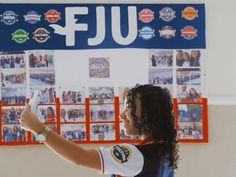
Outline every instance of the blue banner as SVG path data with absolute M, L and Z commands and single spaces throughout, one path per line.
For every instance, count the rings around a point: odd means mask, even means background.
M 204 4 L 0 4 L 0 51 L 11 51 L 41 49 L 56 49 L 60 50 L 114 48 L 150 48 L 171 49 L 206 48 L 205 35 L 205 9 Z

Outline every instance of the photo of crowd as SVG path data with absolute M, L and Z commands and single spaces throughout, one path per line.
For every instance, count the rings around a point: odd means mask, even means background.
M 178 107 L 178 121 L 181 122 L 198 122 L 202 121 L 202 107 L 201 105 L 193 104 L 179 104 Z
M 114 109 L 114 105 L 112 104 L 104 104 L 102 105 L 91 105 L 90 108 L 90 119 L 92 122 L 95 121 L 114 121 L 115 119 Z
M 55 123 L 57 121 L 56 116 L 56 106 L 52 105 L 48 106 L 49 105 L 39 105 L 38 108 L 38 116 L 40 121 L 44 123 Z
M 1 83 L 2 87 L 15 87 L 13 86 L 17 87 L 26 86 L 26 73 L 25 69 L 18 69 L 16 70 L 3 70 L 1 73 Z
M 169 85 L 173 84 L 173 69 L 171 68 L 149 68 L 149 84 L 158 85 Z
M 62 104 L 81 104 L 85 102 L 85 93 L 84 88 L 71 88 L 61 87 L 59 88 L 60 102 Z
M 201 53 L 201 51 L 199 50 L 177 50 L 176 53 L 176 66 L 179 67 L 200 67 Z
M 19 87 L 11 88 L 13 87 L 8 87 L 6 88 L 1 88 L 2 94 L 1 93 L 2 97 L 2 103 L 5 104 L 24 104 L 25 106 L 26 96 L 26 88 L 24 87 Z
M 68 140 L 75 141 L 82 141 L 86 140 L 86 128 L 85 124 L 62 124 L 61 127 L 61 136 L 66 139 Z
M 202 123 L 198 122 L 191 123 L 187 122 L 181 122 L 183 123 L 179 123 L 178 126 L 179 128 L 177 132 L 178 134 L 178 138 L 181 139 L 203 139 L 203 136 Z
M 110 76 L 110 63 L 109 58 L 89 58 L 89 77 L 92 78 L 109 78 Z
M 177 98 L 179 102 L 200 102 L 202 101 L 202 97 L 201 94 L 202 96 L 200 89 L 201 91 L 200 85 L 187 85 L 189 86 L 185 85 L 181 85 L 183 86 L 178 86 L 177 89 Z
M 173 50 L 164 50 L 156 49 L 152 49 L 150 50 L 149 51 L 149 66 L 152 67 L 172 67 L 173 65 Z
M 108 123 L 104 124 L 91 124 L 90 127 L 91 132 L 90 133 L 90 139 L 93 140 L 101 141 L 106 140 L 115 140 L 115 125 L 110 123 L 111 124 Z
M 48 87 L 44 88 L 38 87 L 32 87 L 34 88 L 30 88 L 31 96 L 31 98 L 34 92 L 34 90 L 40 90 L 41 92 L 40 97 L 39 104 L 54 104 L 56 99 L 56 92 L 54 87 Z
M 190 69 L 177 69 L 177 84 L 180 85 L 200 85 L 201 83 L 201 74 L 200 69 L 196 68 L 192 68 Z
M 85 111 L 85 106 L 83 105 L 61 105 L 60 110 L 60 118 L 61 122 L 85 122 L 85 116 L 86 118 Z
M 114 101 L 114 88 L 112 87 L 90 87 L 89 90 L 89 95 L 90 103 L 92 104 L 96 104 L 113 103 Z
M 30 68 L 54 68 L 54 63 L 53 52 L 51 51 L 30 51 L 29 54 L 29 64 Z
M 28 139 L 27 132 L 23 129 L 22 129 L 20 125 L 3 125 L 2 128 L 2 142 L 26 142 Z
M 7 124 L 18 124 L 21 122 L 19 121 L 21 118 L 21 114 L 24 109 L 24 106 L 6 106 L 2 107 L 2 124 L 6 125 Z
M 3 54 L 5 55 L 0 55 L 0 65 L 2 69 L 7 69 L 11 68 L 9 69 L 16 68 L 25 68 L 25 54 Z
M 55 70 L 53 69 L 31 69 L 30 72 L 30 85 L 33 86 L 51 86 L 55 85 Z

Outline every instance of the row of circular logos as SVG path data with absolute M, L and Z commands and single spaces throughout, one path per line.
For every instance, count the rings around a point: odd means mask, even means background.
M 19 21 L 18 16 L 19 15 L 14 12 L 9 10 L 10 11 L 5 11 L 4 13 L 0 15 L 0 21 L 7 25 L 12 25 Z M 59 20 L 61 19 L 61 13 L 54 9 L 52 9 L 43 14 L 44 19 L 50 23 L 55 23 Z M 41 21 L 41 15 L 37 14 L 39 13 L 35 11 L 30 11 L 25 14 L 27 15 L 24 15 L 24 20 L 30 24 L 34 24 L 40 21 Z
M 166 7 L 159 11 L 159 18 L 160 18 L 164 21 L 168 22 L 173 20 L 176 16 L 176 11 L 169 7 Z M 144 23 L 148 23 L 154 20 L 155 18 L 154 12 L 151 10 L 147 8 L 143 9 L 139 12 L 139 20 L 143 22 Z M 198 10 L 197 10 L 193 7 L 186 7 L 185 9 L 181 11 L 181 17 L 187 20 L 194 20 L 197 16 L 198 18 Z

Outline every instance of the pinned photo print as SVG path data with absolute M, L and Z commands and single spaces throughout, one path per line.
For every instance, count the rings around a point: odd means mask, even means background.
M 177 69 L 177 84 L 180 85 L 200 85 L 201 83 L 201 74 L 200 69 L 196 68 L 186 69 L 187 68 L 183 69 Z
M 25 104 L 26 98 L 26 88 L 24 87 L 14 87 L 16 88 L 6 87 L 8 88 L 3 88 L 1 89 L 2 93 L 1 92 L 2 98 L 2 103 L 5 104 Z
M 178 124 L 179 129 L 178 130 L 177 132 L 179 140 L 180 139 L 203 139 L 203 132 L 202 123 L 200 122 L 182 122 Z
M 105 123 L 103 124 L 90 124 L 90 139 L 93 140 L 98 141 L 111 140 L 115 140 L 115 125 L 111 123 Z
M 2 124 L 6 125 L 7 124 L 20 124 L 20 121 L 22 112 L 25 108 L 25 106 L 3 106 L 2 109 Z
M 62 124 L 61 127 L 61 136 L 66 139 L 72 141 L 85 141 L 86 139 L 86 125 L 84 124 Z
M 2 70 L 1 75 L 1 81 L 2 81 L 1 83 L 2 87 L 22 87 L 26 86 L 26 70 L 24 69 L 18 69 L 16 70 Z
M 178 107 L 178 121 L 181 122 L 201 122 L 202 120 L 202 107 L 201 105 L 193 104 L 179 104 Z
M 114 103 L 114 88 L 112 87 L 90 87 L 89 90 L 89 95 L 90 103 L 93 104 L 101 104 L 110 103 Z
M 55 104 L 56 99 L 56 95 L 55 88 L 53 87 L 44 87 L 46 88 L 38 87 L 32 87 L 34 88 L 30 88 L 30 96 L 31 98 L 35 90 L 40 90 L 40 97 L 39 104 Z
M 26 55 L 22 52 L 23 53 L 13 54 L 1 54 L 0 57 L 0 65 L 2 69 L 10 69 L 21 68 L 25 68 Z
M 54 86 L 55 84 L 55 70 L 53 69 L 30 69 L 30 86 Z
M 85 106 L 83 105 L 61 105 L 60 110 L 60 118 L 61 122 L 85 122 L 86 115 L 85 114 Z
M 84 87 L 80 88 L 72 87 L 59 87 L 59 94 L 58 92 L 60 99 L 60 103 L 63 104 L 84 104 L 85 102 L 85 89 Z
M 2 142 L 26 142 L 28 139 L 28 134 L 26 130 L 22 129 L 20 125 L 3 125 L 2 128 Z
M 55 123 L 57 121 L 56 116 L 56 106 L 52 105 L 39 105 L 38 108 L 38 116 L 40 121 L 44 123 Z
M 183 86 L 178 86 L 177 89 L 177 98 L 179 102 L 201 102 L 202 100 L 202 96 L 201 89 L 200 85 L 181 85 Z
M 101 105 L 91 105 L 90 108 L 90 118 L 91 122 L 102 121 L 113 121 L 115 120 L 114 105 L 112 104 L 105 104 Z
M 89 58 L 89 74 L 90 78 L 109 78 L 110 76 L 110 63 L 109 58 L 105 58 L 105 57 L 103 58 Z
M 199 50 L 195 50 L 195 49 L 193 50 L 176 50 L 175 56 L 176 62 L 176 66 L 179 67 L 200 67 L 201 57 L 201 51 Z
M 158 85 L 172 85 L 173 83 L 173 69 L 171 68 L 149 68 L 149 84 Z
M 53 51 L 43 50 L 33 50 L 35 51 L 30 51 L 28 52 L 29 60 L 29 67 L 32 68 L 54 68 L 54 60 Z
M 150 50 L 149 51 L 149 66 L 152 67 L 172 67 L 173 65 L 173 50 L 166 50 L 156 49 L 152 49 Z

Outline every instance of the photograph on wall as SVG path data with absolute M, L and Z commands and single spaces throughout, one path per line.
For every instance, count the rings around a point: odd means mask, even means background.
M 26 142 L 28 139 L 28 134 L 26 130 L 22 129 L 20 125 L 3 125 L 2 128 L 2 142 Z
M 25 56 L 24 52 L 21 52 L 17 53 L 8 53 L 0 54 L 0 65 L 1 69 L 10 69 L 21 68 L 25 68 L 26 58 L 26 54 Z
M 60 121 L 63 122 L 85 122 L 86 117 L 85 112 L 85 105 L 61 105 L 60 108 Z
M 90 87 L 89 90 L 89 94 L 90 104 L 101 104 L 110 103 L 114 103 L 114 88 L 112 87 Z
M 177 100 L 180 102 L 201 102 L 202 100 L 201 86 L 199 85 L 181 85 L 177 86 Z
M 56 98 L 56 94 L 55 87 L 34 87 L 30 88 L 30 96 L 31 98 L 35 90 L 40 90 L 40 95 L 39 104 L 55 104 Z
M 200 67 L 201 63 L 201 50 L 197 50 L 193 49 L 195 50 L 176 50 L 175 56 L 176 62 L 176 66 L 179 67 Z
M 30 77 L 30 86 L 54 86 L 55 84 L 55 70 L 53 69 L 31 69 L 29 70 L 30 74 L 29 73 Z
M 200 85 L 202 81 L 201 80 L 201 73 L 199 68 L 180 68 L 182 69 L 177 69 L 176 73 L 177 77 L 177 84 L 180 85 Z
M 171 68 L 149 68 L 149 84 L 156 85 L 172 85 L 173 83 L 173 69 Z
M 112 123 L 105 123 L 101 124 L 97 123 L 98 124 L 92 124 L 91 122 L 90 127 L 90 140 L 95 141 L 113 140 L 115 140 L 115 125 Z
M 56 106 L 54 105 L 38 105 L 38 109 L 37 112 L 39 120 L 43 123 L 55 123 L 57 121 L 56 116 Z
M 89 77 L 92 78 L 109 78 L 110 76 L 110 59 L 108 57 L 105 57 L 101 58 L 89 58 Z
M 90 120 L 91 122 L 102 121 L 100 122 L 105 121 L 113 121 L 115 120 L 114 105 L 112 104 L 104 104 L 100 105 L 91 105 L 90 108 Z
M 30 68 L 54 68 L 54 54 L 53 56 L 54 51 L 46 50 L 31 50 L 33 51 L 28 51 L 29 65 Z
M 178 132 L 178 138 L 181 139 L 203 139 L 203 134 L 202 123 L 200 122 L 182 122 L 178 124 L 178 129 L 177 134 Z
M 20 121 L 22 112 L 25 108 L 25 106 L 3 106 L 2 109 L 2 124 L 6 125 L 9 124 L 20 124 Z
M 85 89 L 83 86 L 82 88 L 76 87 L 60 86 L 58 89 L 58 95 L 60 99 L 60 103 L 63 104 L 84 104 L 85 102 Z
M 26 70 L 24 69 L 5 69 L 1 71 L 1 83 L 2 87 L 25 87 L 26 85 Z
M 156 49 L 150 49 L 149 52 L 149 67 L 172 67 L 173 65 L 173 55 L 174 51 L 172 50 Z
M 52 130 L 52 131 L 57 132 L 57 125 L 55 124 L 43 124 L 45 125 Z M 37 142 L 36 138 L 34 134 L 30 134 L 32 135 L 31 138 L 32 143 L 33 142 Z
M 24 87 L 16 87 L 14 88 L 8 87 L 4 88 L 1 88 L 2 103 L 5 104 L 24 104 L 25 106 L 26 96 L 26 88 Z
M 75 141 L 82 141 L 86 140 L 86 125 L 84 124 L 61 124 L 61 136 L 66 139 L 68 140 Z
M 197 104 L 178 104 L 178 121 L 181 122 L 201 122 L 202 120 L 202 106 Z

